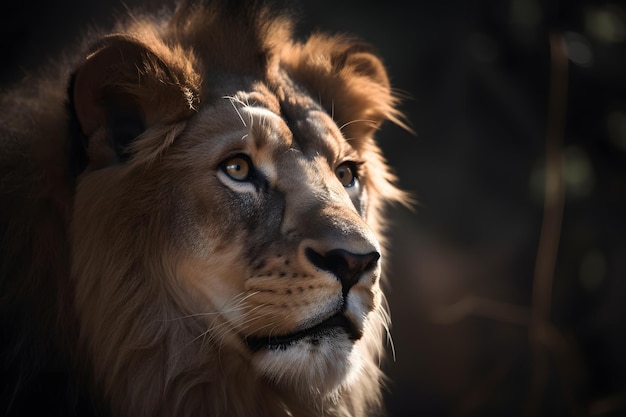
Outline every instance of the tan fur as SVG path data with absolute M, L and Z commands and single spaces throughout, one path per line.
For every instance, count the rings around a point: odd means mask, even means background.
M 2 298 L 18 305 L 14 310 L 38 320 L 33 332 L 46 329 L 47 340 L 64 359 L 67 372 L 88 383 L 93 400 L 120 416 L 372 416 L 381 414 L 381 363 L 389 320 L 381 287 L 381 260 L 363 272 L 348 292 L 334 274 L 314 264 L 307 252 L 328 253 L 336 248 L 359 255 L 383 251 L 383 205 L 405 200 L 372 137 L 385 119 L 402 124 L 382 63 L 367 46 L 347 38 L 315 34 L 302 43 L 291 38 L 292 20 L 254 3 L 236 11 L 225 2 L 208 5 L 185 2 L 165 21 L 136 15 L 90 45 L 73 66 L 71 97 L 64 97 L 68 72 L 3 95 L 1 132 Z M 359 340 L 350 340 L 342 329 L 309 336 L 284 349 L 251 351 L 245 340 L 287 335 L 314 325 L 340 310 L 356 328 Z M 226 175 L 223 163 L 239 153 L 249 156 L 257 175 L 240 183 Z M 334 172 L 344 162 L 360 163 L 357 186 L 345 189 Z M 141 133 L 121 150 L 112 145 L 126 124 L 141 119 Z M 85 163 L 75 177 L 67 173 L 76 156 L 66 151 L 84 140 Z M 76 133 L 67 122 L 66 99 L 76 120 Z

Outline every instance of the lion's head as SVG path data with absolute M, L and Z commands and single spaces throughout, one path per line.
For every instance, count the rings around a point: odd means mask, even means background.
M 349 39 L 315 34 L 302 43 L 291 38 L 291 20 L 262 6 L 233 11 L 227 6 L 184 5 L 167 22 L 138 18 L 96 41 L 72 74 L 69 92 L 69 112 L 76 129 L 67 140 L 71 150 L 66 163 L 75 177 L 68 234 L 73 308 L 78 322 L 76 360 L 94 382 L 94 391 L 119 415 L 182 415 L 366 415 L 377 412 L 380 401 L 380 364 L 388 318 L 380 285 L 383 255 L 381 210 L 386 202 L 403 200 L 372 137 L 384 120 L 399 121 L 393 96 L 382 64 L 367 46 Z

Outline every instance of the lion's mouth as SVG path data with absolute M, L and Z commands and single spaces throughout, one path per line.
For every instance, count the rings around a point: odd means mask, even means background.
M 338 329 L 343 330 L 348 336 L 350 340 L 357 340 L 361 338 L 362 333 L 358 331 L 354 324 L 342 314 L 338 313 L 316 325 L 309 328 L 286 335 L 276 336 L 254 337 L 248 337 L 245 341 L 252 352 L 257 352 L 264 349 L 271 350 L 284 350 L 309 336 L 312 344 L 318 344 L 321 337 L 331 334 Z

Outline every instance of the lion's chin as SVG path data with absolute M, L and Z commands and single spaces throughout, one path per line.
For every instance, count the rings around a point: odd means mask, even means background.
M 271 344 L 253 353 L 253 366 L 268 380 L 285 390 L 294 391 L 303 395 L 320 394 L 331 394 L 344 385 L 356 375 L 361 367 L 360 362 L 360 355 L 356 352 L 358 343 L 352 334 L 342 327 L 329 327 L 312 334 L 300 337 L 285 344 Z

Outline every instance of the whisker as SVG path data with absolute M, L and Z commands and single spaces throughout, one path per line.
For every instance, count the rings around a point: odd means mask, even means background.
M 214 323 L 208 328 L 195 337 L 185 345 L 183 349 L 191 345 L 198 340 L 202 338 L 202 346 L 206 345 L 206 344 L 216 340 L 228 332 L 229 330 L 232 331 L 238 328 L 243 331 L 247 331 L 247 324 L 271 314 L 267 313 L 251 317 L 241 317 L 231 321 L 226 320 L 216 325 Z M 249 311 L 253 311 L 262 306 L 258 306 Z
M 388 302 L 384 296 L 381 303 L 377 309 L 378 313 L 377 317 L 386 332 L 387 340 L 392 352 L 392 356 L 394 363 L 396 360 L 396 352 L 394 343 L 390 328 L 391 318 L 390 316 Z
M 202 317 L 216 315 L 220 314 L 220 312 L 206 312 L 204 313 L 196 313 L 182 316 L 169 319 L 164 319 L 154 320 L 157 322 L 174 322 L 197 317 Z
M 255 329 L 256 334 L 257 333 L 269 327 L 271 327 L 275 328 L 277 325 L 275 322 L 271 322 Z M 247 337 L 251 335 L 250 333 L 245 336 Z M 272 332 L 273 331 L 270 331 L 270 337 Z
M 361 122 L 365 123 L 369 123 L 375 126 L 376 124 L 376 122 L 372 120 L 366 119 L 357 119 L 345 123 L 338 129 L 341 131 L 347 126 L 354 123 Z
M 216 319 L 229 313 L 241 311 L 246 309 L 246 300 L 260 292 L 254 291 L 252 292 L 241 292 L 225 302 L 219 310 L 215 312 L 199 313 L 189 315 L 170 320 L 173 321 L 197 317 L 213 317 Z M 211 335 L 208 340 L 209 342 L 215 338 L 225 327 L 231 326 L 231 328 L 238 326 L 237 319 L 234 320 L 236 321 L 226 320 L 216 326 L 214 319 L 208 329 L 192 339 L 184 346 L 182 350 L 189 346 L 201 338 L 206 338 L 203 341 L 203 345 L 207 343 L 206 336 Z M 255 306 L 250 311 L 256 311 L 260 306 Z
M 239 110 L 235 104 L 235 102 L 237 102 L 245 106 L 245 103 L 244 103 L 240 100 L 234 97 L 230 96 L 224 96 L 221 98 L 228 99 L 239 117 L 243 125 L 243 126 L 247 128 L 247 126 Z

